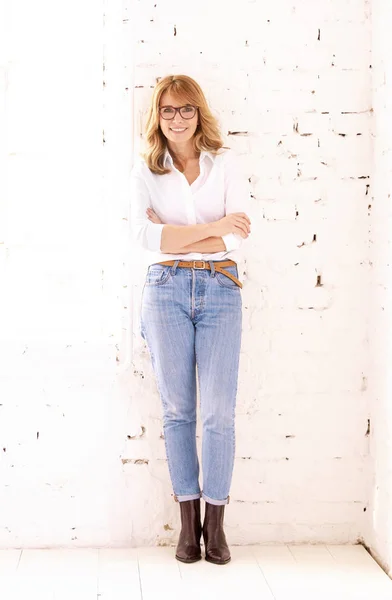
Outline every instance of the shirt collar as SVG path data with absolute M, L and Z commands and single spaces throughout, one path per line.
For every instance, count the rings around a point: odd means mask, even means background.
M 210 152 L 205 150 L 201 150 L 200 153 L 200 164 L 206 158 L 204 157 L 209 157 L 212 162 L 214 161 L 215 155 Z M 170 164 L 174 166 L 173 164 L 173 160 L 169 152 L 167 147 L 166 146 L 164 157 L 164 166 L 168 160 Z

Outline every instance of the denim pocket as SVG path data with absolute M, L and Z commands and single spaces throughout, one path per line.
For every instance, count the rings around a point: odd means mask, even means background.
M 170 276 L 171 272 L 171 266 L 165 265 L 154 264 L 149 266 L 146 276 L 145 283 L 146 286 L 155 286 L 164 284 Z
M 241 288 L 235 282 L 225 275 L 216 271 L 216 278 L 219 285 L 226 288 L 236 289 L 240 290 Z M 227 267 L 222 267 L 227 271 L 233 275 L 238 279 L 238 270 L 236 265 L 232 265 Z

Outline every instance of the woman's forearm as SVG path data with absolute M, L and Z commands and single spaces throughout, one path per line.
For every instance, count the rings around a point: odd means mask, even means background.
M 180 249 L 192 244 L 198 243 L 210 237 L 215 228 L 213 223 L 206 223 L 204 224 L 200 224 L 185 226 L 178 226 L 165 224 L 162 230 L 161 243 L 160 251 L 164 253 L 177 253 L 182 251 Z
M 209 237 L 204 239 L 182 247 L 175 252 L 165 252 L 167 253 L 180 254 L 184 254 L 192 252 L 211 253 L 217 252 L 226 251 L 226 247 L 222 238 L 223 237 Z

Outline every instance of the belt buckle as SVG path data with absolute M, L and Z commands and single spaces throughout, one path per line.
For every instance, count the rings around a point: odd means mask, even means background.
M 206 261 L 202 260 L 194 260 L 193 263 L 193 268 L 196 269 L 203 269 L 207 268 L 205 266 Z M 202 262 L 203 264 L 203 266 L 201 267 L 197 267 L 195 263 L 197 262 Z

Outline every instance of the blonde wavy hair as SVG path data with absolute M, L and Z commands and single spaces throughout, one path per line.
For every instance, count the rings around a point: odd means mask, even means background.
M 221 147 L 225 148 L 221 136 L 219 123 L 210 110 L 203 92 L 198 83 L 188 75 L 167 75 L 156 84 L 148 111 L 145 129 L 145 139 L 146 149 L 141 155 L 152 172 L 161 175 L 169 173 L 172 171 L 164 167 L 164 156 L 167 145 L 167 140 L 160 127 L 159 104 L 162 94 L 167 91 L 175 96 L 181 102 L 197 106 L 199 114 L 199 123 L 192 139 L 193 148 L 197 153 L 202 150 L 209 151 L 214 154 L 218 154 Z

